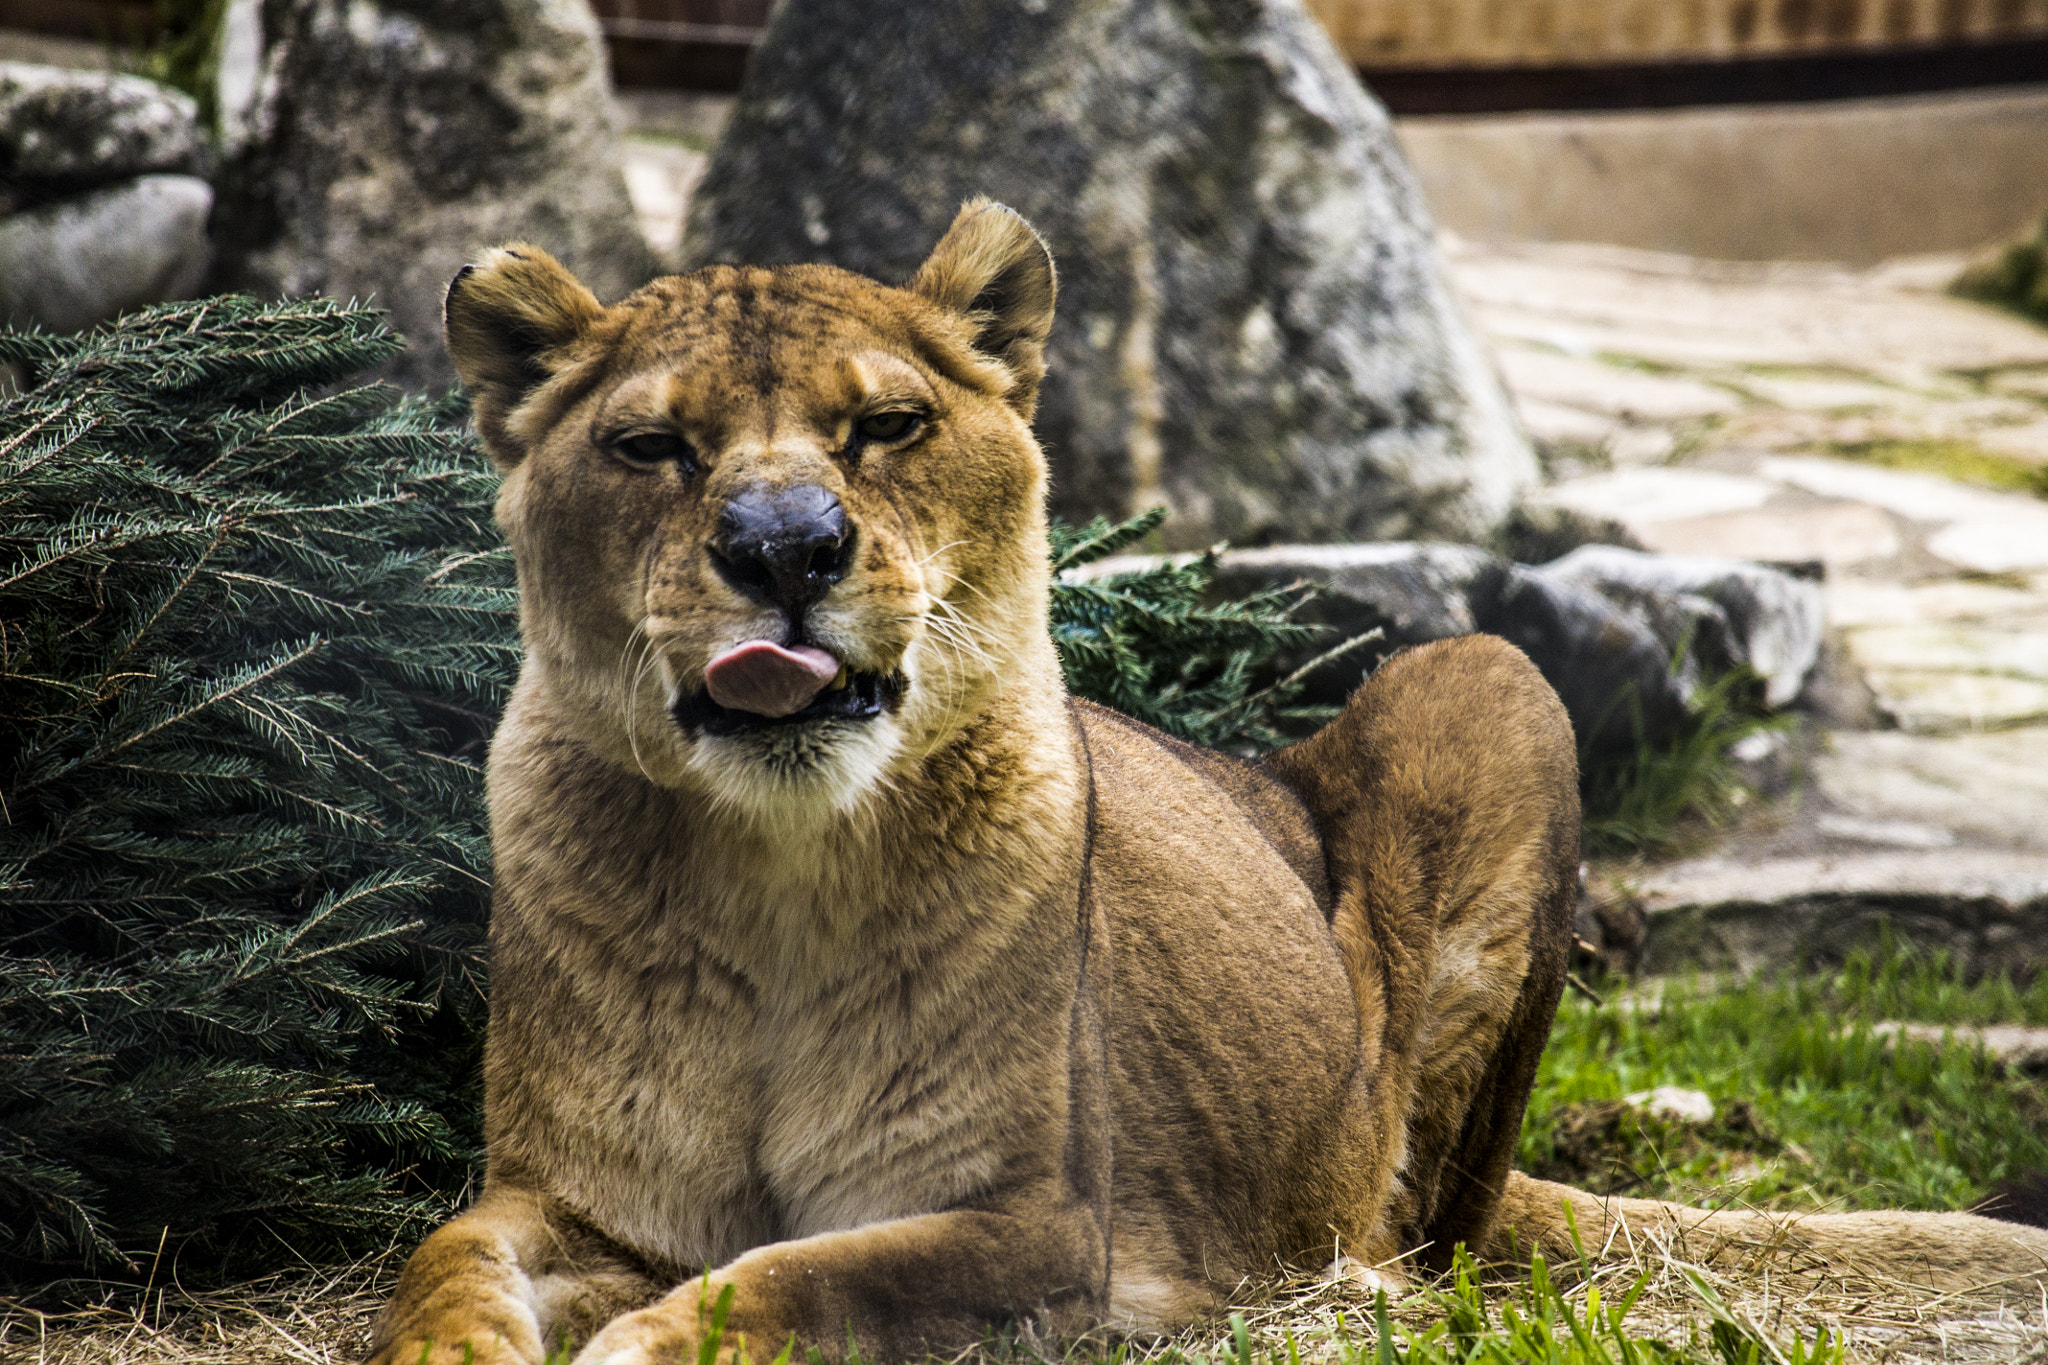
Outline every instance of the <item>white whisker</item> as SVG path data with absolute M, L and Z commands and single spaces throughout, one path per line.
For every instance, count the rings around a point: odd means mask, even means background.
M 956 607 L 942 599 L 935 599 L 933 608 L 927 619 L 935 630 L 952 638 L 964 649 L 992 669 L 997 667 L 997 661 L 983 645 L 984 640 L 992 642 L 992 634 L 961 615 Z
M 969 645 L 961 637 L 956 626 L 936 615 L 927 618 L 926 625 L 932 639 L 947 661 L 949 672 L 956 678 L 964 676 L 966 664 L 964 654 Z
M 942 545 L 914 563 L 916 568 L 923 568 L 930 564 L 931 560 L 947 550 L 969 543 L 963 539 Z M 947 572 L 941 569 L 941 573 Z
M 963 588 L 993 606 L 992 600 L 979 588 L 965 580 L 963 576 L 943 568 L 933 568 L 932 571 L 950 582 L 953 587 Z M 945 600 L 942 596 L 939 600 Z
M 650 667 L 657 665 L 659 661 L 654 651 L 653 642 L 642 627 L 636 624 L 627 644 L 629 648 L 635 638 L 640 642 L 642 661 L 634 671 L 628 686 L 626 725 L 629 743 L 636 765 L 645 779 L 652 783 L 654 778 L 647 768 L 641 753 L 637 725 L 637 706 L 642 684 Z M 623 666 L 625 652 L 622 648 L 621 661 Z

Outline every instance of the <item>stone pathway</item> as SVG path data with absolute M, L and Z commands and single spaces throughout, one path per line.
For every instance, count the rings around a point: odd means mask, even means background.
M 2035 924 L 2048 904 L 2048 330 L 1941 292 L 1961 262 L 1930 258 L 1861 271 L 1809 265 L 1738 266 L 1586 246 L 1480 247 L 1451 241 L 1447 258 L 1556 480 L 1546 497 L 1581 514 L 1617 521 L 1651 550 L 1823 565 L 1834 654 L 1806 701 L 1812 724 L 1790 795 L 1707 856 L 1633 874 L 1656 919 L 1714 909 L 1751 924 L 1764 906 L 1782 907 L 1783 949 L 1809 925 L 1838 925 L 1861 897 L 1924 910 L 1961 897 Z

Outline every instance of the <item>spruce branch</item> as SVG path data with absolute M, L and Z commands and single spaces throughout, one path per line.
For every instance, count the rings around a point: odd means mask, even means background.
M 0 333 L 0 355 L 29 374 L 28 390 L 0 407 L 0 1010 L 0 1275 L 134 1266 L 165 1236 L 231 1274 L 292 1254 L 350 1253 L 439 1212 L 429 1188 L 460 1189 L 476 1144 L 475 1079 L 488 856 L 477 751 L 518 667 L 511 565 L 489 521 L 495 479 L 453 411 L 348 380 L 398 347 L 376 312 L 319 300 L 270 305 L 233 297 L 150 309 L 80 337 Z

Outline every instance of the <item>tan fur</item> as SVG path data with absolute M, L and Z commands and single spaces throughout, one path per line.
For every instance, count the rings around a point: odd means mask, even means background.
M 670 1365 L 696 1351 L 704 1294 L 733 1289 L 732 1325 L 762 1358 L 787 1342 L 890 1359 L 959 1348 L 1012 1321 L 1054 1336 L 1093 1327 L 1167 1329 L 1215 1309 L 1242 1277 L 1288 1266 L 1442 1264 L 1458 1242 L 1489 1252 L 1564 1244 L 1563 1198 L 1604 1229 L 1599 1201 L 1509 1175 L 1508 1160 L 1562 980 L 1579 821 L 1572 736 L 1556 697 L 1517 650 L 1486 636 L 1417 648 L 1386 663 L 1330 728 L 1258 766 L 1192 748 L 1064 694 L 1046 626 L 1045 465 L 1028 429 L 1055 287 L 1045 248 L 1008 209 L 974 203 L 904 290 L 822 267 L 720 268 L 658 282 L 607 309 L 536 248 L 498 251 L 450 287 L 447 336 L 505 481 L 497 513 L 518 558 L 528 660 L 489 760 L 496 874 L 484 1195 L 416 1252 L 378 1329 L 375 1365 L 532 1362 L 561 1342 L 616 1365 Z M 884 715 L 717 736 L 687 723 L 711 658 L 731 644 L 798 628 L 733 585 L 710 554 L 721 508 L 744 488 L 827 487 L 856 529 L 852 562 L 800 627 L 856 671 L 901 674 L 900 702 Z M 1913 1264 L 1934 1244 L 2004 1272 L 2048 1240 L 1962 1218 L 1808 1223 L 1811 1241 L 1884 1258 L 1904 1228 Z M 688 440 L 690 460 L 633 465 L 616 442 L 652 431 Z M 923 424 L 892 446 L 853 440 L 864 416 L 915 410 Z M 1696 1216 L 1625 1203 L 1612 1216 L 1643 1223 Z
M 1712 1211 L 1649 1200 L 1598 1196 L 1513 1172 L 1503 1203 L 1499 1233 L 1502 1248 L 1524 1256 L 1535 1250 L 1558 1262 L 1570 1262 L 1581 1245 L 1597 1256 L 1617 1247 L 1675 1254 L 1690 1262 L 1745 1274 L 1768 1270 L 1782 1286 L 1846 1282 L 1880 1297 L 1891 1287 L 1909 1287 L 1970 1300 L 1992 1299 L 2038 1307 L 2048 1272 L 2048 1239 L 2040 1230 L 1967 1214 L 1894 1211 L 1824 1214 L 1781 1214 L 1758 1211 Z

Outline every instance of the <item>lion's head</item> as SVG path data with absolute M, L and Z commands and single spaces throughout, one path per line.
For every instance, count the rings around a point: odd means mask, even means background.
M 608 758 L 668 787 L 693 787 L 741 811 L 845 810 L 985 712 L 1008 678 L 1051 668 L 1045 633 L 1044 461 L 1029 428 L 1055 296 L 1051 257 L 1027 223 L 1003 206 L 972 202 L 907 286 L 895 289 L 829 266 L 717 267 L 656 281 L 608 309 L 547 253 L 520 244 L 493 251 L 453 281 L 446 302 L 447 344 L 472 398 L 477 431 L 506 476 L 496 512 L 518 559 L 529 687 L 544 688 L 556 721 Z

